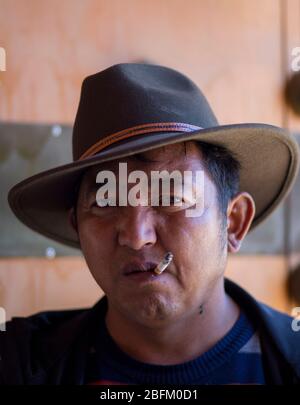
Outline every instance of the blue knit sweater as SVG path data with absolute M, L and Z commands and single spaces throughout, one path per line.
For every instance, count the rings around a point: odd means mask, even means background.
M 248 318 L 243 312 L 228 333 L 208 351 L 191 361 L 174 365 L 159 365 L 142 363 L 130 357 L 119 348 L 110 335 L 103 320 L 100 325 L 96 339 L 90 350 L 86 374 L 86 384 L 93 384 L 202 384 L 265 384 L 261 355 L 259 338 Z

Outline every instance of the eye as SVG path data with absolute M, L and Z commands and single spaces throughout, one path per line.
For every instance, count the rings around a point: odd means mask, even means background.
M 94 202 L 93 206 L 100 207 L 98 208 L 112 207 L 116 206 L 116 204 L 115 200 L 111 199 L 112 200 L 106 199 L 98 199 L 98 200 Z
M 171 196 L 170 198 L 170 202 L 173 202 L 173 204 L 178 204 L 182 203 L 183 205 L 184 201 L 183 198 L 178 196 Z
M 180 207 L 184 205 L 185 203 L 184 198 L 180 196 L 173 195 L 169 195 L 165 194 L 167 195 L 161 195 L 159 198 L 159 206 L 166 207 Z
M 118 214 L 118 210 L 116 206 L 112 204 L 110 206 L 111 200 L 105 199 L 98 199 L 98 201 L 94 200 L 94 201 L 90 206 L 90 214 L 103 219 L 108 218 L 110 218 Z

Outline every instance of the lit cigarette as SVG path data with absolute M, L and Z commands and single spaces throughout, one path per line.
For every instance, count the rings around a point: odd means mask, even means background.
M 172 260 L 173 258 L 173 254 L 171 252 L 167 252 L 163 259 L 157 266 L 154 270 L 154 271 L 156 274 L 160 274 L 165 270 Z

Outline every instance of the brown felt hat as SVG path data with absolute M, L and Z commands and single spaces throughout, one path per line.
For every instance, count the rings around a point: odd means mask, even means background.
M 69 221 L 69 210 L 74 202 L 76 185 L 84 171 L 93 165 L 127 156 L 166 145 L 191 140 L 197 140 L 225 147 L 237 157 L 241 165 L 240 180 L 240 190 L 251 193 L 256 205 L 256 213 L 251 230 L 267 217 L 287 195 L 297 175 L 299 156 L 297 143 L 285 130 L 271 125 L 255 123 L 220 125 L 201 91 L 188 77 L 173 69 L 158 65 L 131 63 L 122 63 L 110 67 L 85 79 L 82 86 L 80 101 L 73 129 L 73 162 L 35 175 L 17 184 L 10 190 L 8 198 L 10 206 L 17 217 L 29 227 L 45 236 L 70 246 L 80 247 L 78 236 Z

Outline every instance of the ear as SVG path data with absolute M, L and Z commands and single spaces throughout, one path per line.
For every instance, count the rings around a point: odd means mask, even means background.
M 73 207 L 69 210 L 69 214 L 68 216 L 69 222 L 74 230 L 77 232 L 78 232 L 78 228 L 76 215 L 75 208 Z
M 228 252 L 235 253 L 239 251 L 241 244 L 249 229 L 255 214 L 255 204 L 253 199 L 249 193 L 245 192 L 241 192 L 236 195 L 230 202 L 228 206 L 227 213 L 227 228 L 228 248 Z

